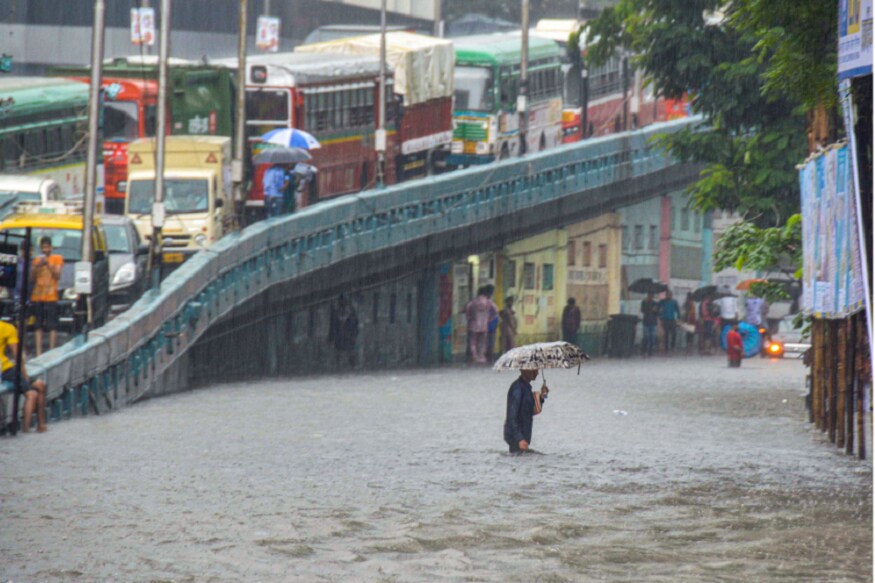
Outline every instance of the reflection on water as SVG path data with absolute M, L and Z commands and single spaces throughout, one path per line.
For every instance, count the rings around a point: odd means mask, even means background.
M 501 439 L 505 393 L 514 376 L 483 370 L 439 370 L 284 380 L 222 386 L 151 401 L 114 414 L 52 425 L 50 433 L 0 441 L 2 530 L 0 534 L 0 570 L 4 581 L 237 581 L 842 581 L 869 581 L 872 576 L 872 465 L 843 456 L 808 426 L 799 389 L 804 370 L 799 362 L 747 361 L 741 370 L 727 370 L 722 359 L 595 362 L 576 377 L 573 371 L 548 372 L 552 396 L 535 423 L 533 447 L 545 455 L 509 456 Z

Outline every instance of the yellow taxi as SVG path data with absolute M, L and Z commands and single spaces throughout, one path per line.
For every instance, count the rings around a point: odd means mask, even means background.
M 52 242 L 52 253 L 60 255 L 64 260 L 59 286 L 59 330 L 75 333 L 81 332 L 87 319 L 87 306 L 83 297 L 76 293 L 74 286 L 75 263 L 83 260 L 92 262 L 92 289 L 91 300 L 92 320 L 96 326 L 106 322 L 109 312 L 109 259 L 105 235 L 99 218 L 95 217 L 92 233 L 92 257 L 84 259 L 80 256 L 83 230 L 83 218 L 80 205 L 59 202 L 50 205 L 28 204 L 17 206 L 14 213 L 5 218 L 0 225 L 0 243 L 18 248 L 30 229 L 32 257 L 36 258 L 40 252 L 39 241 L 47 236 Z M 4 288 L 0 295 L 2 299 L 4 317 L 8 317 L 14 310 L 13 296 L 16 290 Z

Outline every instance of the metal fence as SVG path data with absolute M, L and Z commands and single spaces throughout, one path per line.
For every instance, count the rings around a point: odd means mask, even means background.
M 183 388 L 188 379 L 170 378 L 166 372 L 211 326 L 233 310 L 269 288 L 341 261 L 464 226 L 475 227 L 479 223 L 565 197 L 586 196 L 587 191 L 622 180 L 664 170 L 677 163 L 649 141 L 656 134 L 692 129 L 701 120 L 689 119 L 651 126 L 644 130 L 590 140 L 527 156 L 333 200 L 306 208 L 291 216 L 265 221 L 231 234 L 195 256 L 123 314 L 90 334 L 87 340 L 77 339 L 28 362 L 30 376 L 43 376 L 47 382 L 50 420 L 112 409 L 148 396 Z

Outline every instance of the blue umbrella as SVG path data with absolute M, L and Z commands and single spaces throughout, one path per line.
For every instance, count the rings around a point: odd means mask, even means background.
M 762 344 L 762 339 L 758 327 L 752 325 L 745 322 L 739 322 L 739 332 L 742 336 L 743 350 L 743 354 L 745 358 L 753 357 L 759 354 Z M 727 348 L 727 342 L 726 338 L 731 326 L 726 325 L 721 332 L 721 347 L 725 352 Z
M 311 149 L 316 149 L 322 146 L 315 137 L 305 131 L 294 128 L 284 128 L 270 131 L 260 137 L 263 142 L 294 148 Z

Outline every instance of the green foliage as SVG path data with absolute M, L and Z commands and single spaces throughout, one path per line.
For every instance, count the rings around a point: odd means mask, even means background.
M 780 274 L 797 280 L 801 278 L 802 244 L 802 223 L 800 213 L 791 216 L 783 226 L 778 227 L 760 228 L 750 222 L 740 222 L 728 228 L 718 242 L 714 257 L 714 267 L 717 271 L 730 268 L 759 271 L 767 274 Z M 752 284 L 751 291 L 754 295 L 765 298 L 768 302 L 790 299 L 785 283 L 778 281 L 766 281 Z
M 587 26 L 589 63 L 593 66 L 606 61 L 619 50 L 632 51 L 634 63 L 643 68 L 657 93 L 670 98 L 689 97 L 692 110 L 704 116 L 710 131 L 690 131 L 662 137 L 657 141 L 680 159 L 704 165 L 700 180 L 687 191 L 696 207 L 700 210 L 736 210 L 761 227 L 779 225 L 800 208 L 796 164 L 807 155 L 805 110 L 818 102 L 834 107 L 836 0 L 744 0 L 728 3 L 723 0 L 622 0 Z M 726 18 L 709 18 L 720 13 L 724 9 Z
M 717 271 L 733 267 L 739 270 L 746 269 L 773 273 L 778 272 L 797 277 L 802 254 L 801 214 L 795 214 L 788 219 L 785 225 L 778 227 L 761 228 L 749 222 L 740 222 L 729 227 L 718 241 L 714 257 L 714 267 Z

